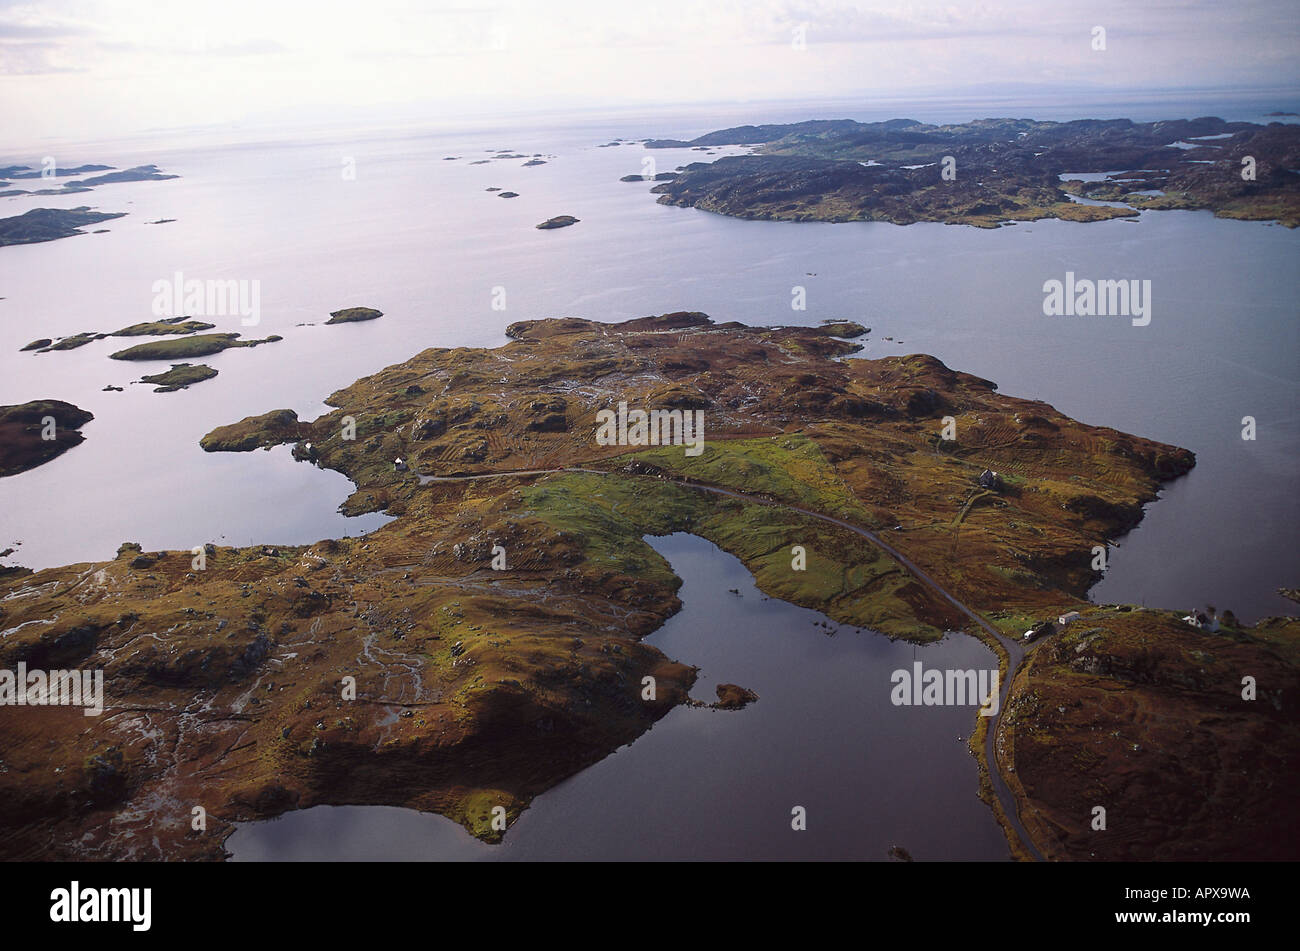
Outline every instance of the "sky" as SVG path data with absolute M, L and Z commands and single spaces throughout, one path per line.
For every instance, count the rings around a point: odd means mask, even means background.
M 1300 89 L 1300 4 L 1295 0 L 1092 0 L 1014 0 L 967 3 L 887 2 L 883 0 L 494 0 L 415 3 L 390 0 L 0 0 L 0 128 L 9 141 L 102 136 L 245 121 L 275 122 L 409 105 L 451 115 L 571 108 L 661 106 L 679 104 L 958 94 L 973 87 L 1144 90 L 1179 88 Z M 1104 49 L 1097 49 L 1097 27 L 1104 29 Z

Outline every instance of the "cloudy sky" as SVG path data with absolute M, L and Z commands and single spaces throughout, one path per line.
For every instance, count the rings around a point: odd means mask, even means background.
M 6 138 L 85 137 L 337 110 L 341 115 L 375 106 L 425 103 L 450 115 L 542 107 L 663 105 L 710 101 L 902 96 L 1001 84 L 1151 90 L 1179 87 L 1296 89 L 1300 84 L 1300 7 L 1295 0 L 1096 0 L 1084 3 L 1037 0 L 938 3 L 877 0 L 453 0 L 420 3 L 387 0 L 0 0 L 0 111 Z M 1105 50 L 1094 50 L 1093 30 L 1105 28 Z

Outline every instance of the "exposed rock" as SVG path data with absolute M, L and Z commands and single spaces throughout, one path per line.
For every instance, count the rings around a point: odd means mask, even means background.
M 353 307 L 331 312 L 330 320 L 325 321 L 326 325 L 354 322 L 361 322 L 373 320 L 382 316 L 382 312 L 376 309 L 365 307 Z
M 545 230 L 561 228 L 570 226 L 579 222 L 579 219 L 569 215 L 559 215 L 551 218 L 537 225 L 536 228 Z
M 758 700 L 758 695 L 753 691 L 734 684 L 718 684 L 715 689 L 718 699 L 713 706 L 718 709 L 729 710 L 738 710 Z

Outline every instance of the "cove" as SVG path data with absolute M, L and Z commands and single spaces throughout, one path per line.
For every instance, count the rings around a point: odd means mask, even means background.
M 735 683 L 758 692 L 758 701 L 737 712 L 678 706 L 639 739 L 537 798 L 496 846 L 484 845 L 447 818 L 404 809 L 378 806 L 320 806 L 265 821 L 241 824 L 225 843 L 235 860 L 874 860 L 887 861 L 890 846 L 902 846 L 918 860 L 1007 860 L 1006 841 L 987 806 L 977 798 L 977 767 L 966 746 L 977 715 L 972 706 L 895 706 L 891 701 L 891 673 L 920 661 L 929 669 L 996 668 L 993 654 L 976 639 L 955 633 L 932 645 L 915 646 L 864 630 L 840 627 L 822 614 L 763 596 L 740 561 L 697 536 L 676 534 L 647 540 L 682 578 L 682 610 L 646 640 L 669 656 L 700 668 L 691 697 L 712 703 L 718 683 Z M 807 810 L 807 831 L 791 829 L 791 813 L 797 805 Z

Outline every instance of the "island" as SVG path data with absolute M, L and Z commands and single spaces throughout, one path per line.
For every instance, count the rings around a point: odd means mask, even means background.
M 127 213 L 108 213 L 92 211 L 87 205 L 72 209 L 55 209 L 43 208 L 33 209 L 21 215 L 0 219 L 0 246 L 45 242 L 86 233 L 81 228 L 105 221 L 122 217 Z
M 37 400 L 17 405 L 0 406 L 0 477 L 14 475 L 42 465 L 81 443 L 85 437 L 79 430 L 86 423 L 93 419 L 93 414 L 74 405 L 60 400 Z
M 168 360 L 201 357 L 221 352 L 230 348 L 253 347 L 282 340 L 280 335 L 271 335 L 263 339 L 244 340 L 239 333 L 196 334 L 140 344 L 109 354 L 112 360 Z
M 86 186 L 123 182 L 156 181 L 175 179 L 181 176 L 162 172 L 156 165 L 150 164 L 134 167 L 120 171 L 112 171 L 82 180 L 79 184 Z
M 82 332 L 61 338 L 34 351 L 38 353 L 43 353 L 57 351 L 66 351 L 80 348 L 96 340 L 103 339 L 105 335 L 97 332 Z M 34 341 L 23 348 L 24 351 L 31 349 L 34 344 L 41 341 Z
M 330 318 L 325 321 L 326 325 L 369 321 L 377 319 L 383 315 L 381 311 L 367 307 L 351 307 L 331 312 Z
M 109 333 L 95 332 L 83 332 L 53 341 L 49 338 L 40 338 L 20 348 L 20 352 L 34 351 L 40 353 L 76 349 L 97 340 L 113 337 L 192 335 L 199 331 L 211 329 L 216 325 L 182 316 L 137 323 Z
M 186 363 L 174 364 L 170 370 L 156 374 L 142 376 L 141 382 L 155 384 L 154 393 L 165 393 L 187 388 L 191 385 L 218 376 L 218 370 L 204 365 L 193 365 Z
M 983 766 L 982 790 L 1017 855 L 1075 856 L 1090 815 L 1077 812 L 1084 790 L 1041 782 L 1040 764 L 1070 756 L 1147 834 L 1122 836 L 1134 858 L 1191 854 L 1228 834 L 1192 825 L 1165 836 L 1176 809 L 1204 801 L 1207 815 L 1234 809 L 1242 826 L 1260 828 L 1290 807 L 1290 787 L 1276 781 L 1297 763 L 1296 728 L 1261 707 L 1234 711 L 1214 737 L 1216 755 L 1170 772 L 1183 732 L 1134 725 L 1134 708 L 1223 715 L 1235 669 L 1257 670 L 1269 697 L 1283 674 L 1294 684 L 1295 619 L 1231 630 L 1232 650 L 1202 677 L 1204 636 L 1168 612 L 1088 603 L 1094 548 L 1131 530 L 1163 486 L 1196 464 L 1191 452 L 1067 418 L 1045 403 L 1000 394 L 994 384 L 924 355 L 844 360 L 860 350 L 861 324 L 844 318 L 819 327 L 753 327 L 683 311 L 613 324 L 572 317 L 513 323 L 497 349 L 432 347 L 332 394 L 314 422 L 282 408 L 213 429 L 201 447 L 211 453 L 291 444 L 294 459 L 344 473 L 356 485 L 345 514 L 384 511 L 396 519 L 366 536 L 311 545 L 228 547 L 212 543 L 198 569 L 193 551 L 146 551 L 124 543 L 116 559 L 0 578 L 0 665 L 103 666 L 110 686 L 105 716 L 29 708 L 40 730 L 17 731 L 14 708 L 0 707 L 9 744 L 0 795 L 4 858 L 219 858 L 233 824 L 318 804 L 385 804 L 438 812 L 493 843 L 507 832 L 537 795 L 636 738 L 688 696 L 696 674 L 642 640 L 677 611 L 680 581 L 644 537 L 689 530 L 744 561 L 764 594 L 823 612 L 842 623 L 921 643 L 959 629 L 983 639 L 1012 683 L 998 723 L 978 720 L 971 747 Z M 619 405 L 704 416 L 703 451 L 596 439 Z M 1090 703 L 1053 746 L 1038 739 L 1058 692 L 1075 704 L 1118 677 L 1124 704 Z M 1081 620 L 1027 648 L 1022 630 L 1075 612 Z M 755 698 L 743 686 L 723 684 L 717 705 L 735 717 Z M 1238 769 L 1239 757 L 1270 743 L 1269 769 Z M 1096 739 L 1150 748 L 1121 764 Z M 208 832 L 190 832 L 190 808 L 208 810 Z M 807 570 L 792 570 L 791 546 L 806 545 Z M 642 699 L 643 677 L 654 677 L 654 700 Z M 1260 856 L 1285 847 L 1250 839 Z M 499 806 L 508 819 L 505 833 L 490 820 Z M 956 439 L 942 436 L 947 417 L 956 421 Z
M 101 165 L 85 165 L 72 168 L 54 168 L 48 175 L 43 169 L 33 169 L 27 166 L 10 166 L 0 170 L 0 177 L 19 179 L 37 179 L 69 177 L 99 170 L 106 173 L 74 181 L 65 182 L 58 188 L 48 188 L 31 191 L 15 189 L 4 192 L 6 196 L 25 194 L 44 196 L 73 194 L 91 191 L 98 185 L 122 182 L 157 181 L 179 178 L 179 175 L 163 173 L 156 165 L 149 164 L 111 172 L 111 166 Z
M 715 687 L 715 692 L 718 698 L 717 702 L 711 706 L 717 709 L 732 710 L 741 709 L 758 700 L 758 695 L 752 690 L 733 684 L 720 684 Z
M 557 229 L 572 226 L 581 220 L 569 215 L 559 215 L 551 218 L 534 226 L 538 229 L 543 230 Z
M 837 221 L 942 222 L 992 228 L 1008 222 L 1056 218 L 1085 222 L 1136 216 L 1140 210 L 1207 209 L 1219 217 L 1277 221 L 1290 228 L 1300 224 L 1300 125 L 1274 123 L 1264 125 L 1208 117 L 1144 123 L 1124 119 L 1053 122 L 1024 119 L 985 119 L 962 124 L 932 125 L 904 118 L 864 124 L 853 120 L 820 120 L 780 125 L 744 126 L 710 133 L 689 141 L 649 140 L 648 149 L 745 145 L 757 150 L 754 154 L 724 157 L 710 163 L 691 163 L 672 179 L 651 189 L 663 203 L 753 219 Z M 1121 206 L 1084 203 L 1075 199 L 1122 202 Z M 1069 178 L 1081 174 L 1098 181 Z

